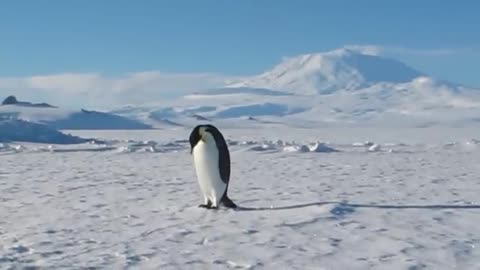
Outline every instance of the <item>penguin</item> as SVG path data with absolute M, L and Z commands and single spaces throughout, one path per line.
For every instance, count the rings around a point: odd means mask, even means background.
M 210 209 L 217 209 L 221 205 L 230 208 L 237 208 L 237 206 L 227 195 L 230 177 L 230 156 L 227 144 L 221 132 L 214 126 L 210 124 L 198 125 L 192 130 L 189 139 L 191 148 L 190 153 L 193 157 L 193 161 L 197 178 L 204 200 L 204 204 L 200 204 L 199 207 Z

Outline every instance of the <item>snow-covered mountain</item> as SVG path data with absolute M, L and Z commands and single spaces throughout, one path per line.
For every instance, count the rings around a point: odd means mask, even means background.
M 328 52 L 302 55 L 283 60 L 280 64 L 263 73 L 217 89 L 193 93 L 171 102 L 165 102 L 155 106 L 144 108 L 133 107 L 123 108 L 113 112 L 123 116 L 136 118 L 154 125 L 165 125 L 165 123 L 187 126 L 206 121 L 221 123 L 229 122 L 233 125 L 260 123 L 270 123 L 290 125 L 361 124 L 401 124 L 417 126 L 448 124 L 449 125 L 462 125 L 480 122 L 480 91 L 430 77 L 426 74 L 408 66 L 400 61 L 349 49 L 344 48 Z
M 344 48 L 324 53 L 306 54 L 285 59 L 270 70 L 241 82 L 238 82 L 228 86 L 233 88 L 242 87 L 252 87 L 278 90 L 296 94 L 328 94 L 340 90 L 353 90 L 370 86 L 382 82 L 399 83 L 403 83 L 411 81 L 416 78 L 425 75 L 420 72 L 398 61 L 391 59 L 375 55 L 365 54 L 349 49 Z
M 0 118 L 18 119 L 43 124 L 55 129 L 143 129 L 150 129 L 151 126 L 136 120 L 108 113 L 94 111 L 82 110 L 78 111 L 72 110 L 61 109 L 45 103 L 35 104 L 23 101 L 19 101 L 13 96 L 9 96 L 0 106 Z

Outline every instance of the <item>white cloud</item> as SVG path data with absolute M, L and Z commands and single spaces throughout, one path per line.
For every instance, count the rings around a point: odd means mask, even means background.
M 343 47 L 346 49 L 347 49 L 360 52 L 364 54 L 371 55 L 380 55 L 382 51 L 382 47 L 381 46 L 373 45 L 347 45 Z
M 414 55 L 424 55 L 428 56 L 429 55 L 433 56 L 450 55 L 461 53 L 467 51 L 464 49 L 447 49 L 443 48 L 435 49 L 417 49 L 402 47 L 398 47 L 392 46 L 390 47 L 384 47 L 383 50 L 384 52 L 389 53 L 407 54 Z
M 47 102 L 61 106 L 74 107 L 106 108 L 126 104 L 144 104 L 178 96 L 195 91 L 222 86 L 236 78 L 216 74 L 202 73 L 183 74 L 150 71 L 146 72 L 129 73 L 119 76 L 106 76 L 96 73 L 68 73 L 26 77 L 0 78 L 0 94 L 3 98 L 9 95 L 15 95 L 22 100 L 30 100 L 36 102 Z
M 209 73 L 168 73 L 156 71 L 147 71 L 123 74 L 118 76 L 108 76 L 98 73 L 66 73 L 24 77 L 0 77 L 0 100 L 9 95 L 14 95 L 21 100 L 37 102 L 46 102 L 63 107 L 102 108 L 110 108 L 126 104 L 139 105 L 160 102 L 166 99 L 205 89 L 224 86 L 243 78 Z M 366 54 L 374 55 L 405 54 L 430 56 L 437 55 L 448 55 L 471 52 L 471 49 L 415 49 L 397 46 L 388 46 L 367 44 L 363 45 L 345 45 L 344 48 L 360 51 Z
M 368 44 L 364 45 L 355 44 L 344 46 L 344 48 L 354 50 L 361 52 L 365 54 L 375 55 L 396 54 L 403 54 L 425 56 L 434 56 L 451 55 L 470 52 L 473 50 L 466 48 L 460 48 L 456 49 L 444 48 L 422 49 L 404 47 L 400 46 L 376 45 Z

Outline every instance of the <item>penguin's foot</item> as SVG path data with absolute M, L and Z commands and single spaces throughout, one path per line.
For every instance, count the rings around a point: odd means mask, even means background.
M 205 198 L 204 204 L 200 204 L 199 207 L 202 208 L 210 209 L 212 206 L 212 202 L 207 198 Z
M 214 210 L 218 210 L 220 208 L 217 206 L 208 205 L 204 204 L 200 204 L 199 206 L 198 204 L 198 207 L 208 209 Z

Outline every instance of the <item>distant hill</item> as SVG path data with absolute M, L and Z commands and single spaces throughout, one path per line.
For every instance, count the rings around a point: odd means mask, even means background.
M 65 134 L 45 125 L 25 121 L 17 119 L 0 119 L 0 142 L 30 142 L 37 143 L 60 144 L 75 144 L 87 142 L 91 140 Z
M 150 129 L 153 127 L 139 121 L 110 113 L 86 110 L 83 109 L 79 111 L 62 109 L 45 103 L 34 104 L 29 102 L 19 101 L 13 96 L 10 96 L 5 99 L 0 107 L 0 116 L 44 124 L 55 129 L 102 129 L 106 130 L 111 129 Z
M 20 101 L 17 100 L 15 96 L 8 96 L 2 103 L 1 105 L 11 105 L 24 106 L 31 107 L 50 108 L 54 108 L 56 107 L 46 103 L 38 103 L 36 104 L 28 102 Z

